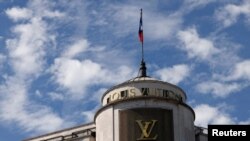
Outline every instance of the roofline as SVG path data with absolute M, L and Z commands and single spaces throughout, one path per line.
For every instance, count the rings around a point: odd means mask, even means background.
M 21 141 L 28 141 L 39 138 L 51 135 L 55 134 L 69 130 L 75 129 L 78 128 L 85 126 L 92 125 L 92 124 L 95 125 L 95 123 L 93 122 L 89 122 L 91 123 L 88 123 L 76 126 L 68 128 L 66 128 L 62 130 L 57 131 L 45 134 L 34 137 L 28 138 Z
M 130 80 L 126 81 L 122 83 L 112 87 L 106 91 L 103 95 L 101 99 L 101 103 L 102 103 L 104 98 L 106 95 L 106 94 L 115 89 L 119 88 L 128 84 L 139 83 L 143 82 L 147 82 L 160 83 L 169 85 L 181 91 L 182 92 L 183 92 L 185 98 L 187 101 L 187 96 L 185 92 L 179 87 L 173 84 L 166 82 L 158 80 L 146 80 L 132 81 L 128 81 Z M 139 78 L 137 77 L 133 79 Z

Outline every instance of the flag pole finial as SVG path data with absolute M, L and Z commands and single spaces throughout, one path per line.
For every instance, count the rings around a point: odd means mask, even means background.
M 146 64 L 143 59 L 141 62 L 139 73 L 140 72 L 139 76 L 140 75 L 139 77 L 147 77 L 147 72 L 146 71 L 147 67 L 146 69 Z

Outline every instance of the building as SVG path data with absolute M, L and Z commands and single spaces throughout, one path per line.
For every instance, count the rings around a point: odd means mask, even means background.
M 153 141 L 207 141 L 207 130 L 203 128 L 194 126 L 195 114 L 193 110 L 186 102 L 187 97 L 185 93 L 182 89 L 175 85 L 152 78 L 147 76 L 145 63 L 142 60 L 140 71 L 140 75 L 137 77 L 115 86 L 106 91 L 103 95 L 102 100 L 102 107 L 96 112 L 93 123 L 86 124 L 36 137 L 24 140 L 25 141 L 146 141 L 144 140 Z

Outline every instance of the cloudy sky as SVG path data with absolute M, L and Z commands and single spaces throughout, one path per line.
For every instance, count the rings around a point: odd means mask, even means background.
M 95 111 L 100 108 L 100 97 L 110 87 L 137 76 L 140 62 L 141 52 L 140 43 L 138 39 L 138 31 L 140 12 L 140 8 L 143 8 L 143 21 L 145 58 L 148 69 L 148 74 L 152 77 L 178 85 L 187 93 L 188 103 L 196 112 L 196 125 L 205 127 L 209 124 L 250 124 L 249 94 L 250 90 L 250 0 L 187 0 L 71 0 L 0 0 L 0 125 L 0 139 L 6 141 L 18 141 L 22 139 L 81 124 L 92 122 Z

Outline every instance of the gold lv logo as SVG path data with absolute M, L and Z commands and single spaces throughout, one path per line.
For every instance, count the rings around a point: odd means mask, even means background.
M 143 140 L 156 140 L 158 136 L 157 133 L 153 138 L 151 135 L 152 129 L 154 128 L 155 124 L 157 121 L 158 120 L 144 121 L 140 120 L 136 120 L 136 121 L 139 126 L 141 130 L 141 134 L 140 138 L 137 138 L 138 141 Z

